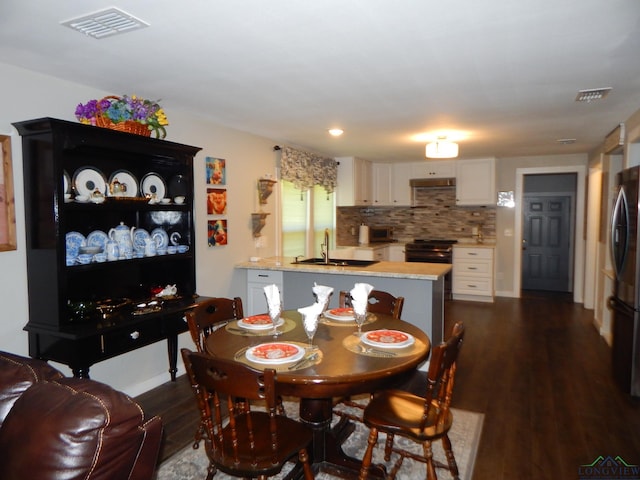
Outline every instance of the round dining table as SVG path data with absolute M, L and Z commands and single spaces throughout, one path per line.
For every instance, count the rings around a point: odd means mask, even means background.
M 369 314 L 366 322 L 362 329 L 363 334 L 375 330 L 391 330 L 407 333 L 415 340 L 408 348 L 371 348 L 357 336 L 355 322 L 336 319 L 321 318 L 313 340 L 314 350 L 307 349 L 302 360 L 270 366 L 253 363 L 245 351 L 253 351 L 262 344 L 276 342 L 292 343 L 303 348 L 309 344 L 302 323 L 302 316 L 296 309 L 282 312 L 283 325 L 279 328 L 281 332 L 276 338 L 270 329 L 263 330 L 243 328 L 246 324 L 233 321 L 211 333 L 206 340 L 206 351 L 213 355 L 246 363 L 255 368 L 276 368 L 278 387 L 281 395 L 300 398 L 299 416 L 301 421 L 314 429 L 313 444 L 310 454 L 315 471 L 324 471 L 345 478 L 357 478 L 361 460 L 345 455 L 341 446 L 354 429 L 353 425 L 345 416 L 331 428 L 334 399 L 356 395 L 394 387 L 409 377 L 416 368 L 428 358 L 431 346 L 428 336 L 413 324 L 382 314 Z M 369 475 L 380 479 L 386 475 L 383 466 L 373 466 Z

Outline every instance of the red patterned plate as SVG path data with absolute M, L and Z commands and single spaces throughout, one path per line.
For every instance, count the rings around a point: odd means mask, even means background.
M 243 328 L 250 329 L 260 330 L 273 328 L 273 324 L 268 314 L 260 314 L 241 319 L 237 321 L 238 326 Z M 277 326 L 284 324 L 284 319 L 280 318 L 277 322 Z
M 254 362 L 266 364 L 278 364 L 296 361 L 302 358 L 305 353 L 305 349 L 295 344 L 284 342 L 273 342 L 261 344 L 250 348 L 246 351 L 247 359 Z
M 395 330 L 382 329 L 384 330 L 378 330 L 367 332 L 361 337 L 362 342 L 374 347 L 397 348 L 405 347 L 413 344 L 415 340 L 413 336 L 407 333 Z
M 334 320 L 345 321 L 350 321 L 355 320 L 353 308 L 333 308 L 324 313 L 326 317 Z

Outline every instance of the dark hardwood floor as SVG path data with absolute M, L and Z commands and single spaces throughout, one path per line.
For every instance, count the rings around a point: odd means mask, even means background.
M 456 320 L 465 321 L 467 332 L 459 361 L 453 400 L 453 407 L 485 413 L 485 421 L 474 472 L 474 480 L 512 480 L 577 479 L 579 466 L 593 462 L 600 455 L 620 456 L 629 464 L 640 465 L 640 400 L 633 399 L 619 389 L 612 379 L 610 350 L 593 325 L 593 312 L 573 303 L 568 296 L 530 293 L 519 299 L 499 298 L 492 304 L 448 300 L 445 311 L 447 333 Z M 137 398 L 147 413 L 160 415 L 164 419 L 165 437 L 161 458 L 166 458 L 192 441 L 197 424 L 195 401 L 184 376 L 173 383 L 169 382 Z M 419 375 L 409 388 L 420 390 L 423 382 Z

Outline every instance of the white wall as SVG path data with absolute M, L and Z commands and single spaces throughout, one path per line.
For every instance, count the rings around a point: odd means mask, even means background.
M 210 120 L 194 117 L 171 107 L 170 99 L 162 100 L 171 126 L 167 128 L 167 140 L 198 146 L 203 148 L 194 161 L 197 274 L 197 289 L 199 294 L 209 296 L 242 296 L 246 301 L 244 271 L 236 271 L 233 265 L 255 254 L 251 230 L 250 214 L 258 209 L 256 180 L 266 173 L 274 174 L 276 157 L 272 149 L 274 141 L 217 125 Z M 23 328 L 28 319 L 23 184 L 21 146 L 21 138 L 11 123 L 41 117 L 51 117 L 75 121 L 74 113 L 77 103 L 112 94 L 134 94 L 145 96 L 142 85 L 131 85 L 129 92 L 107 92 L 42 75 L 0 63 L 0 88 L 4 92 L 0 118 L 0 134 L 11 135 L 12 143 L 18 250 L 9 252 L 0 252 L 0 349 L 23 355 L 28 355 L 28 340 Z M 133 396 L 169 380 L 165 341 L 155 344 L 95 365 L 90 370 L 93 379 L 107 383 Z M 227 159 L 228 227 L 229 246 L 211 248 L 207 246 L 206 230 L 206 190 L 204 176 L 204 161 L 205 155 Z M 265 256 L 274 255 L 275 221 L 275 194 L 262 210 L 271 213 L 262 232 L 268 242 L 261 252 Z M 187 333 L 180 336 L 179 346 L 192 346 Z M 72 374 L 66 366 L 57 365 L 66 374 Z M 149 98 L 162 98 L 162 94 L 152 93 Z

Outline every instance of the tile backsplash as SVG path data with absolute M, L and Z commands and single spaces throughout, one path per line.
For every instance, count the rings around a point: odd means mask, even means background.
M 358 225 L 365 224 L 371 226 L 394 226 L 394 237 L 400 241 L 408 241 L 415 238 L 450 239 L 472 238 L 473 227 L 481 228 L 485 241 L 495 240 L 496 232 L 496 207 L 460 207 L 455 205 L 455 188 L 431 188 L 419 190 L 417 200 L 420 207 L 337 207 L 337 221 L 336 244 L 343 246 L 358 244 Z

